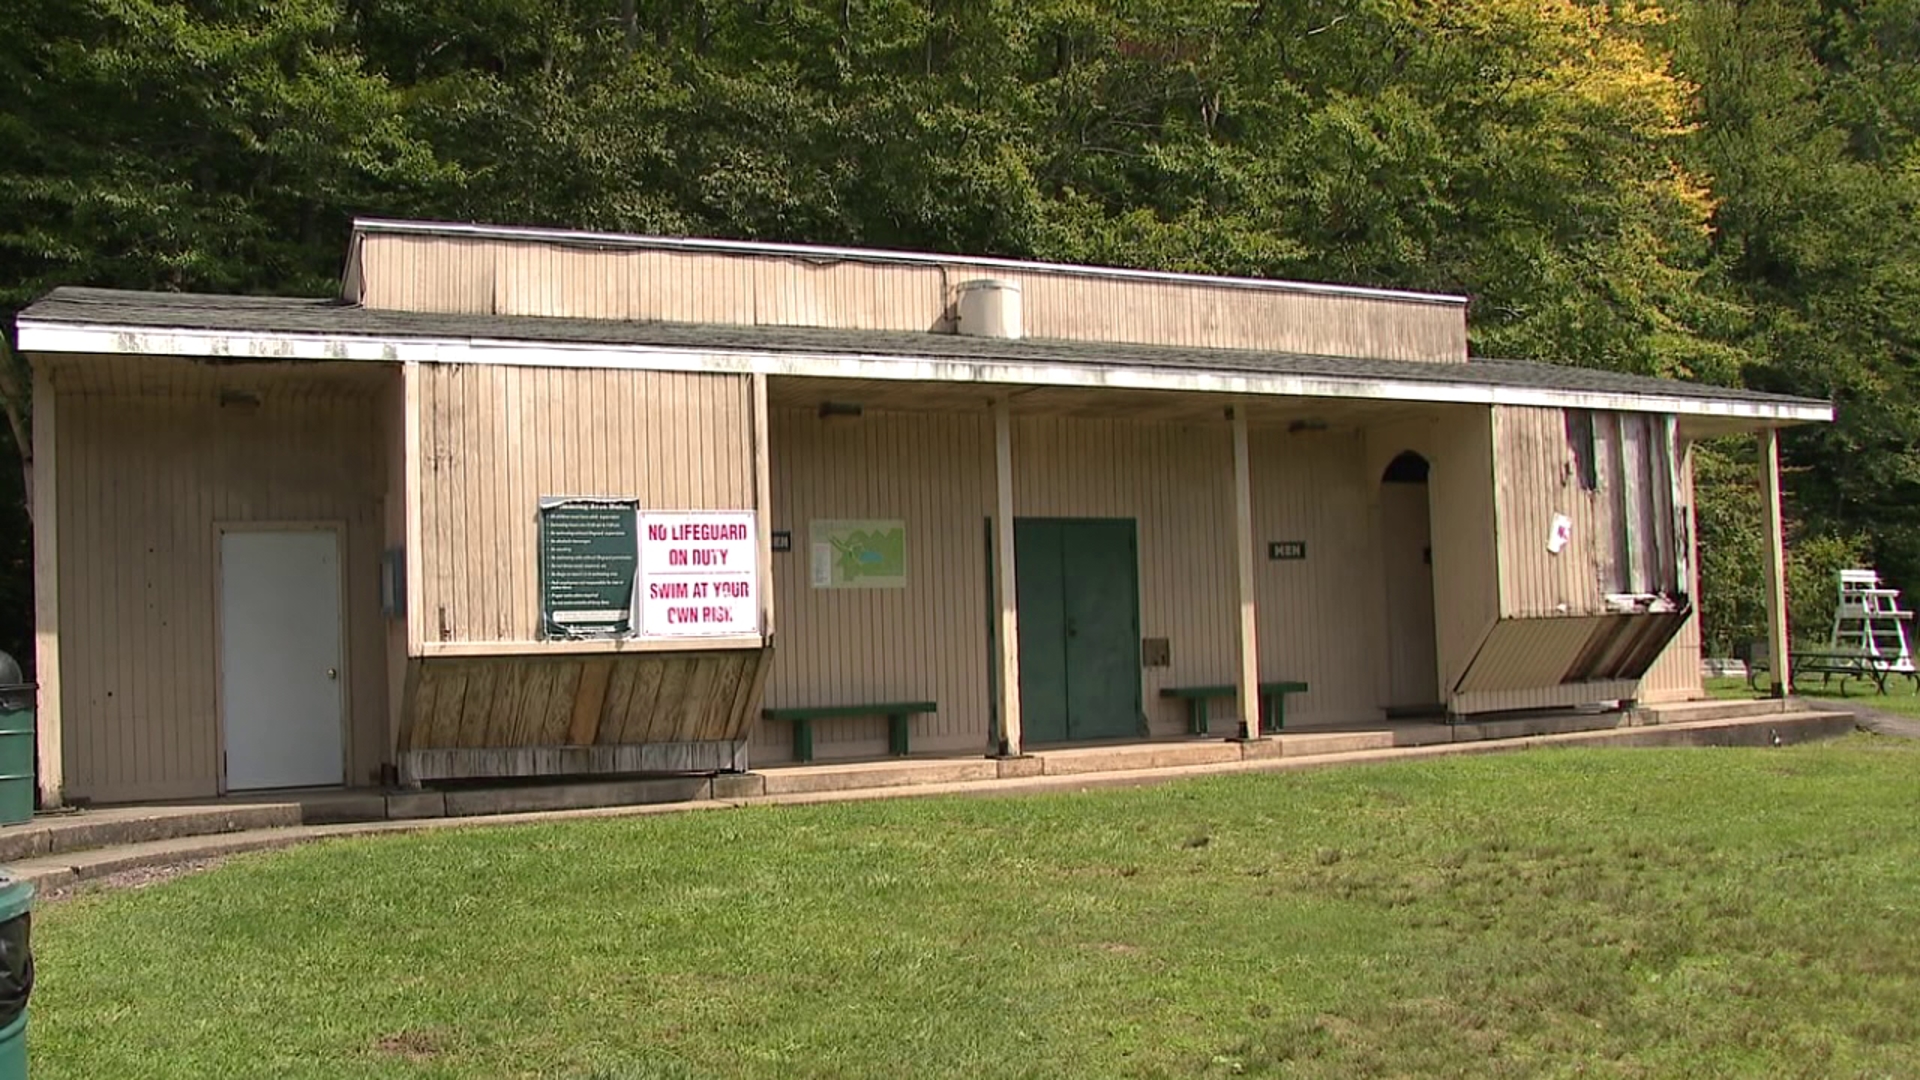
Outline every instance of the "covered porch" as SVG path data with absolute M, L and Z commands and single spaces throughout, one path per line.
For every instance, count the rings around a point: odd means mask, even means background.
M 1490 404 L 1147 389 L 780 376 L 768 379 L 772 597 L 779 619 L 764 703 L 781 713 L 809 711 L 804 745 L 794 724 L 768 720 L 753 731 L 753 765 L 878 758 L 902 750 L 899 727 L 907 724 L 914 753 L 1012 755 L 1070 745 L 1247 737 L 1245 702 L 1279 698 L 1286 732 L 1455 719 L 1465 713 L 1698 697 L 1701 689 L 1690 573 L 1690 482 L 1684 446 L 1637 462 L 1667 478 L 1664 591 L 1679 599 L 1645 635 L 1617 631 L 1631 616 L 1562 608 L 1562 643 L 1534 664 L 1561 667 L 1511 689 L 1463 693 L 1463 679 L 1513 603 L 1503 607 L 1499 501 L 1523 510 L 1498 477 L 1534 446 L 1513 446 Z M 1565 669 L 1602 636 L 1592 679 L 1566 690 Z M 871 542 L 885 573 L 840 568 L 849 547 Z M 1616 554 L 1585 535 L 1564 561 L 1592 560 Z M 883 706 L 908 702 L 934 708 L 891 720 Z M 1521 419 L 1561 425 L 1557 409 Z

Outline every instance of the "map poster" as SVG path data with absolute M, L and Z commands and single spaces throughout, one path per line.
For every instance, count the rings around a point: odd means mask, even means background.
M 905 588 L 907 581 L 906 522 L 898 519 L 873 520 L 815 520 L 809 525 L 811 583 L 814 588 Z
M 623 637 L 631 635 L 634 585 L 638 559 L 636 504 L 633 500 L 582 498 L 557 498 L 540 500 L 540 571 L 543 632 L 548 638 Z

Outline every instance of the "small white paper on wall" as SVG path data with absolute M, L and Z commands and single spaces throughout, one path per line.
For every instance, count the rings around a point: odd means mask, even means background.
M 1547 546 L 1549 552 L 1557 555 L 1567 546 L 1571 538 L 1571 519 L 1563 514 L 1555 514 L 1552 520 Z

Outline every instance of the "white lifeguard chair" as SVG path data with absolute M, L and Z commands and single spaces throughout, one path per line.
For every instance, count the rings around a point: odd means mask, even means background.
M 1869 569 L 1838 570 L 1838 601 L 1835 611 L 1831 643 L 1832 652 L 1857 655 L 1880 672 L 1914 675 L 1915 670 L 1907 629 L 1913 613 L 1899 609 L 1899 590 L 1883 587 L 1876 571 Z

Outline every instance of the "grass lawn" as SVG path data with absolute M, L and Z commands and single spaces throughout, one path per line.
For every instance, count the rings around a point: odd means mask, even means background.
M 1835 743 L 1767 750 L 1552 750 L 1052 796 L 915 800 L 736 810 L 344 841 L 251 858 L 160 885 L 54 903 L 35 915 L 40 978 L 29 1031 L 36 1079 L 127 1077 L 814 1077 L 1917 1076 L 1920 1062 L 1920 743 L 1861 735 Z

